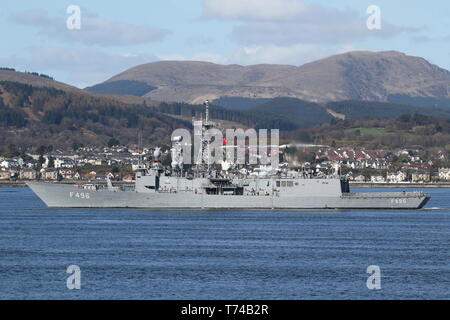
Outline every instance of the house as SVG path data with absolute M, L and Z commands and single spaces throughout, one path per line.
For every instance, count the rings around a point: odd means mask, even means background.
M 438 173 L 439 180 L 444 180 L 446 181 L 450 180 L 450 168 L 439 168 Z
M 72 169 L 61 168 L 63 169 L 59 169 L 59 173 L 63 179 L 74 179 L 74 176 L 76 172 Z
M 107 162 L 108 166 L 117 165 L 118 163 L 118 161 L 114 159 L 108 159 Z
M 373 183 L 381 183 L 385 182 L 385 178 L 384 177 L 380 175 L 375 175 L 377 176 L 371 176 L 370 181 Z
M 57 168 L 72 168 L 75 166 L 75 162 L 71 159 L 67 158 L 56 158 L 54 161 L 54 167 Z
M 94 171 L 91 172 L 86 174 L 83 174 L 81 175 L 82 179 L 87 180 L 92 180 L 96 178 L 97 173 Z
M 419 171 L 412 173 L 411 177 L 411 181 L 414 182 L 426 182 L 430 181 L 430 173 L 428 172 L 422 171 Z
M 26 167 L 31 169 L 35 168 L 33 169 L 37 168 L 38 164 L 38 161 L 37 161 L 33 159 L 28 161 L 25 164 Z
M 11 172 L 8 170 L 4 170 L 6 171 L 0 171 L 0 180 L 10 180 L 11 176 Z
M 16 157 L 12 159 L 17 162 L 18 166 L 22 167 L 23 165 L 24 167 L 25 161 L 24 162 L 23 158 L 20 157 Z
M 135 178 L 133 174 L 128 174 L 130 175 L 125 175 L 122 180 L 125 182 L 134 182 L 134 178 Z
M 7 160 L 3 160 L 0 164 L 0 167 L 7 169 L 13 168 L 15 167 L 19 167 L 19 162 L 15 160 L 11 159 L 5 159 Z
M 101 159 L 96 159 L 93 164 L 93 165 L 98 166 L 106 165 L 107 163 L 105 160 Z
M 138 162 L 139 163 L 133 163 L 132 166 L 132 171 L 136 171 L 141 170 L 146 168 L 145 164 L 142 164 Z
M 130 150 L 130 153 L 134 156 L 142 155 L 141 154 L 141 150 L 137 149 L 133 149 L 135 150 Z
M 36 180 L 38 177 L 38 173 L 36 170 L 29 168 L 24 169 L 20 170 L 19 177 L 19 179 L 24 180 Z
M 402 171 L 397 171 L 399 172 L 392 173 L 388 173 L 386 177 L 387 182 L 393 183 L 397 183 L 402 182 L 406 180 L 406 174 Z
M 42 169 L 41 172 L 41 178 L 44 180 L 57 180 L 58 178 L 58 171 L 55 169 Z
M 353 172 L 349 171 L 351 172 L 348 172 L 345 176 L 347 180 L 355 180 Z
M 106 180 L 107 176 L 106 174 L 97 174 L 95 178 L 97 180 Z

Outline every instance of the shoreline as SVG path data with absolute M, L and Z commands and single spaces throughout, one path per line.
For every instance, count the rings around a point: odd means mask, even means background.
M 89 184 L 106 185 L 106 181 L 81 181 L 77 180 L 55 181 L 46 181 L 42 180 L 42 182 L 51 182 L 61 184 Z M 20 180 L 18 181 L 0 181 L 0 188 L 3 187 L 27 187 L 26 182 L 29 181 L 37 181 L 35 180 Z M 113 181 L 112 183 L 116 186 L 132 186 L 135 184 L 133 183 L 121 181 Z
M 425 183 L 411 183 L 407 182 L 401 183 L 383 183 L 361 182 L 350 182 L 350 187 L 363 188 L 450 188 L 450 182 L 439 182 L 433 183 L 429 182 Z M 93 184 L 106 185 L 106 181 L 87 181 L 69 180 L 64 181 L 53 181 L 54 183 L 67 184 Z M 27 187 L 26 182 L 27 181 L 22 180 L 18 181 L 0 181 L 0 187 Z M 120 181 L 113 181 L 113 184 L 117 186 L 133 186 L 135 183 Z

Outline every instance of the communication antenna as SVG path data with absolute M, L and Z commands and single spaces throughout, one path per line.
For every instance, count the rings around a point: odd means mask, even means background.
M 206 100 L 205 103 L 205 123 L 207 127 L 204 128 L 207 128 L 209 127 L 209 100 Z M 210 141 L 206 142 L 207 163 L 207 169 L 209 173 L 210 171 Z
M 138 165 L 140 169 L 142 165 L 142 161 L 143 145 L 143 140 L 142 131 L 143 130 L 139 129 L 138 134 L 138 144 L 139 158 L 138 162 L 139 161 Z
M 207 100 L 204 102 L 205 110 L 205 123 L 208 124 L 209 120 L 209 100 Z
M 210 127 L 209 120 L 209 102 L 207 99 L 203 104 L 205 108 L 205 121 L 203 121 L 203 117 L 200 121 L 201 127 L 198 133 L 196 134 L 200 135 L 201 147 L 199 151 L 198 157 L 197 160 L 197 167 L 199 170 L 199 165 L 205 165 L 206 163 L 208 173 L 210 170 L 210 148 L 208 138 L 206 133 L 209 127 Z

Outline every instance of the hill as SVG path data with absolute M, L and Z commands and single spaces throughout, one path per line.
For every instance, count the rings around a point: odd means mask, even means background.
M 126 104 L 117 100 L 92 95 L 84 92 L 66 91 L 50 87 L 34 86 L 16 82 L 0 81 L 0 145 L 7 145 L 12 144 L 24 147 L 50 144 L 61 147 L 67 147 L 75 144 L 104 146 L 110 138 L 114 137 L 123 143 L 133 143 L 137 141 L 138 130 L 142 130 L 144 137 L 150 142 L 166 141 L 175 128 L 191 126 L 189 122 L 169 116 L 157 111 L 151 106 Z
M 268 119 L 276 117 L 285 119 L 286 121 L 295 122 L 296 126 L 300 128 L 313 126 L 317 124 L 328 122 L 332 119 L 365 119 L 372 118 L 376 119 L 391 118 L 395 118 L 407 114 L 425 113 L 428 115 L 450 119 L 450 107 L 443 106 L 439 107 L 430 106 L 426 108 L 417 106 L 388 102 L 364 101 L 348 100 L 324 103 L 320 104 L 294 98 L 253 99 L 239 98 L 222 98 L 214 101 L 214 103 L 220 105 L 229 110 L 240 111 L 244 114 L 257 114 Z
M 66 147 L 75 144 L 104 146 L 113 137 L 126 144 L 135 143 L 137 139 L 138 131 L 142 132 L 147 142 L 158 144 L 163 143 L 169 143 L 170 135 L 175 128 L 190 128 L 192 117 L 199 117 L 204 110 L 203 106 L 183 103 L 162 103 L 147 99 L 126 95 L 104 95 L 94 94 L 55 82 L 50 79 L 34 79 L 40 76 L 10 71 L 7 78 L 11 79 L 11 75 L 22 82 L 3 81 L 0 77 L 0 146 L 5 146 L 11 144 L 22 147 L 45 145 L 51 144 L 60 147 Z M 246 113 L 225 109 L 219 106 L 212 106 L 210 110 L 211 117 L 224 123 L 224 127 L 262 127 L 291 129 L 299 127 L 288 120 L 280 120 L 275 117 L 271 118 L 266 118 L 258 114 Z M 25 84 L 31 80 L 36 81 L 36 85 Z M 48 83 L 51 87 L 46 87 L 44 83 Z
M 96 145 L 105 145 L 107 141 L 113 137 L 124 143 L 136 143 L 138 130 L 142 130 L 147 142 L 156 143 L 168 143 L 171 132 L 179 127 L 190 127 L 192 117 L 198 117 L 204 111 L 202 105 L 183 103 L 166 103 L 130 94 L 149 89 L 151 85 L 119 79 L 116 83 L 106 83 L 97 89 L 104 92 L 111 87 L 127 94 L 93 93 L 55 81 L 48 76 L 35 73 L 23 73 L 2 69 L 0 73 L 5 79 L 0 78 L 0 145 L 15 144 L 19 146 L 32 146 L 52 144 L 56 146 L 69 146 L 73 144 Z M 261 98 L 223 97 L 214 101 L 210 109 L 211 118 L 219 120 L 227 127 L 279 128 L 287 136 L 295 136 L 299 139 L 327 134 L 316 128 L 325 128 L 340 119 L 348 121 L 362 120 L 359 131 L 344 131 L 338 134 L 345 136 L 358 132 L 363 135 L 384 132 L 370 127 L 366 130 L 362 130 L 364 124 L 370 125 L 369 120 L 392 126 L 382 119 L 394 119 L 401 116 L 424 113 L 441 119 L 450 119 L 450 108 L 445 105 L 445 98 L 420 98 L 427 103 L 427 107 L 405 105 L 400 103 L 348 100 L 317 103 L 291 97 Z M 411 101 L 412 97 L 396 96 L 397 99 Z M 432 106 L 435 101 L 440 101 L 441 107 Z M 337 132 L 331 127 L 327 128 L 332 132 Z M 15 78 L 18 82 L 7 80 Z
M 0 68 L 0 81 L 6 81 L 20 83 L 30 85 L 34 87 L 42 87 L 53 88 L 65 91 L 76 92 L 80 93 L 84 91 L 80 89 L 61 82 L 56 81 L 50 76 L 44 74 L 40 74 L 36 72 L 19 72 L 12 68 Z
M 344 100 L 360 100 L 404 103 L 405 99 L 410 99 L 420 105 L 429 105 L 429 99 L 436 99 L 450 103 L 450 72 L 428 62 L 424 58 L 410 56 L 394 51 L 373 52 L 365 51 L 355 51 L 329 57 L 300 66 L 262 64 L 249 66 L 231 65 L 223 65 L 206 62 L 190 61 L 161 61 L 137 66 L 121 73 L 101 84 L 86 89 L 95 92 L 107 88 L 108 93 L 118 93 L 116 84 L 121 84 L 131 88 L 127 93 L 135 92 L 135 87 L 150 86 L 145 94 L 139 91 L 138 95 L 161 101 L 174 101 L 198 103 L 206 99 L 214 100 L 224 98 L 265 98 L 288 97 L 321 103 Z

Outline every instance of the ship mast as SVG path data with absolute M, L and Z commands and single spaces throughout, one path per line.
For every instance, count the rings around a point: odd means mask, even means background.
M 202 116 L 201 120 L 197 123 L 201 124 L 199 130 L 195 134 L 199 136 L 200 140 L 200 144 L 201 146 L 197 158 L 197 171 L 201 166 L 206 164 L 208 175 L 210 172 L 210 168 L 211 164 L 210 157 L 210 145 L 209 138 L 207 134 L 207 130 L 213 126 L 213 124 L 209 122 L 209 102 L 207 99 L 203 104 L 205 108 L 205 121 Z
M 205 107 L 205 124 L 208 125 L 209 119 L 209 102 L 207 99 L 204 103 Z
M 205 131 L 209 128 L 209 102 L 207 99 L 204 104 L 205 106 L 205 126 L 206 130 Z M 206 141 L 206 148 L 207 158 L 206 160 L 207 164 L 207 168 L 209 174 L 210 171 L 210 145 L 209 141 Z

